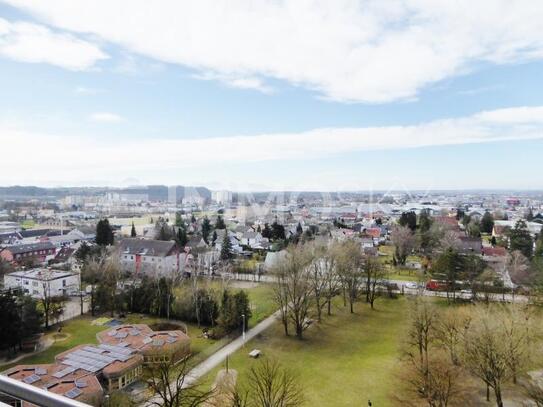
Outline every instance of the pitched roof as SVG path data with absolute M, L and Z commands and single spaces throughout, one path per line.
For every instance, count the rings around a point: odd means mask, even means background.
M 150 240 L 134 238 L 126 238 L 121 241 L 120 246 L 120 252 L 126 254 L 138 254 L 152 256 L 166 256 L 171 255 L 174 251 L 177 244 L 173 241 L 168 241 Z
M 13 254 L 18 254 L 30 252 L 38 250 L 44 250 L 55 249 L 55 246 L 50 242 L 38 242 L 40 243 L 24 244 L 13 245 L 5 248 Z

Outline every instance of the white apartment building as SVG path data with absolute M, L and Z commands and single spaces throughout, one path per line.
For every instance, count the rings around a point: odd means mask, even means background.
M 20 288 L 26 293 L 35 298 L 43 298 L 46 296 L 54 296 L 67 295 L 71 292 L 79 290 L 79 275 L 74 273 L 56 270 L 52 270 L 41 268 L 36 269 L 19 271 L 4 275 L 4 287 L 8 289 L 15 289 Z
M 220 204 L 230 204 L 232 201 L 232 192 L 224 190 L 220 191 L 212 191 L 212 200 L 217 203 Z

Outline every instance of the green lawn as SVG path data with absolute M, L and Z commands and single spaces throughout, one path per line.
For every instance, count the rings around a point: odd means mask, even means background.
M 405 329 L 407 309 L 405 297 L 395 300 L 378 300 L 375 311 L 371 311 L 366 304 L 356 304 L 356 314 L 352 315 L 341 304 L 336 303 L 333 316 L 325 318 L 321 324 L 316 323 L 307 330 L 303 342 L 291 337 L 285 337 L 279 322 L 260 336 L 246 344 L 245 348 L 239 351 L 230 358 L 230 367 L 238 370 L 241 384 L 250 366 L 258 362 L 247 355 L 249 351 L 256 348 L 262 350 L 262 357 L 279 361 L 282 365 L 293 370 L 304 387 L 308 406 L 364 406 L 370 398 L 374 406 L 384 406 L 393 404 L 390 397 L 395 388 L 394 369 L 397 363 L 402 335 L 401 332 Z M 203 382 L 207 385 L 212 382 L 216 376 L 218 369 L 214 370 Z
M 14 365 L 23 364 L 52 363 L 56 355 L 75 346 L 82 344 L 97 344 L 96 333 L 109 328 L 105 326 L 97 326 L 90 324 L 96 317 L 85 316 L 73 319 L 63 324 L 62 333 L 68 336 L 64 339 L 56 341 L 51 347 L 37 354 L 25 358 L 14 364 L 6 365 L 0 365 L 0 369 L 4 370 Z M 246 289 L 250 299 L 253 316 L 249 322 L 250 328 L 274 312 L 276 308 L 272 298 L 272 287 L 261 283 L 260 285 Z M 191 347 L 193 362 L 196 363 L 204 359 L 226 344 L 229 339 L 219 340 L 204 338 L 202 331 L 196 324 L 183 322 L 187 328 L 188 334 L 191 339 Z M 124 321 L 126 323 L 135 323 L 152 324 L 157 322 L 166 321 L 165 319 L 137 314 L 128 314 Z M 57 333 L 54 327 L 46 336 L 52 337 Z
M 249 322 L 249 327 L 252 327 L 276 311 L 278 307 L 273 299 L 273 289 L 271 285 L 267 284 L 261 284 L 258 286 L 247 290 L 249 296 L 252 313 L 252 317 Z
M 97 343 L 96 334 L 101 331 L 108 328 L 107 326 L 97 326 L 90 324 L 94 318 L 83 316 L 71 320 L 65 323 L 62 329 L 62 333 L 68 336 L 64 339 L 56 341 L 51 347 L 37 354 L 25 358 L 13 364 L 0 366 L 0 370 L 4 370 L 15 365 L 22 364 L 37 364 L 50 363 L 54 362 L 54 357 L 60 353 L 75 346 L 86 343 L 93 344 Z M 53 338 L 56 333 L 56 329 L 53 329 L 45 335 Z
M 413 281 L 418 282 L 426 280 L 420 271 L 410 269 L 392 268 L 391 267 L 392 272 L 387 276 L 390 280 Z

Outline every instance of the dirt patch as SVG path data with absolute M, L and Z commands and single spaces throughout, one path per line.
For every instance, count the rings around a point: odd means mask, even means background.
M 70 335 L 66 333 L 56 333 L 52 335 L 52 337 L 55 342 L 58 341 L 62 341 L 67 339 Z

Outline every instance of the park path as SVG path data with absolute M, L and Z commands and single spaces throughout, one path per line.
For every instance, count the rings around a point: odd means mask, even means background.
M 252 339 L 273 325 L 279 316 L 281 311 L 278 310 L 270 316 L 263 320 L 245 333 L 245 339 L 241 336 L 235 339 L 226 345 L 189 371 L 184 382 L 183 387 L 187 387 L 192 385 L 216 367 L 220 365 L 226 358 L 237 351 L 242 348 L 244 344 Z M 160 402 L 160 399 L 155 397 L 147 401 L 144 405 L 146 406 L 157 405 L 152 403 Z

